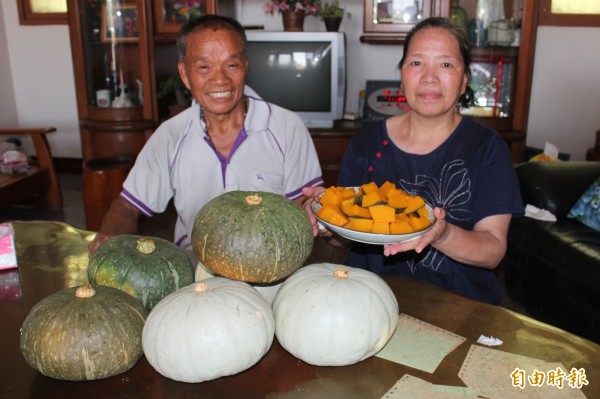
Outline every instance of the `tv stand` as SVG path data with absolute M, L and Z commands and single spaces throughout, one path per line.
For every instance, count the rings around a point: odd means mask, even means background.
M 336 121 L 332 120 L 303 120 L 304 123 L 307 128 L 333 128 Z
M 332 122 L 331 127 L 325 127 L 307 126 L 312 137 L 320 162 L 324 181 L 326 187 L 335 185 L 343 156 L 353 136 L 366 126 L 362 121 L 353 121 L 337 120 Z

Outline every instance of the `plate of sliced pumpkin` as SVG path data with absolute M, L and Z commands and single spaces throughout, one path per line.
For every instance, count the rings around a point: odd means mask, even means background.
M 424 201 L 420 196 L 413 196 L 398 188 L 394 183 L 386 182 L 379 186 L 373 181 L 356 187 L 342 187 L 330 186 L 311 202 L 311 209 L 319 222 L 331 231 L 351 240 L 369 244 L 387 244 L 400 243 L 416 238 L 433 227 L 435 221 L 431 206 Z

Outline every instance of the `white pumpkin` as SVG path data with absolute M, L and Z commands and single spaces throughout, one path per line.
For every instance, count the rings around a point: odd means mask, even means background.
M 278 282 L 274 283 L 267 283 L 263 284 L 257 283 L 249 283 L 250 285 L 263 295 L 269 304 L 272 305 L 274 298 L 282 283 L 283 282 Z M 211 278 L 217 276 L 212 271 L 205 266 L 202 262 L 198 261 L 195 273 L 195 281 L 197 282 L 202 281 L 208 278 Z
M 270 306 L 261 294 L 246 283 L 221 277 L 213 277 L 200 282 L 196 282 L 167 296 L 154 307 L 147 319 L 142 334 L 142 343 L 145 356 L 153 368 L 164 376 L 177 381 L 196 383 L 238 373 L 247 369 L 259 361 L 269 349 L 274 338 L 274 320 Z
M 367 270 L 326 263 L 305 266 L 287 278 L 278 292 L 273 303 L 277 339 L 288 352 L 307 363 L 319 366 L 340 366 L 353 364 L 369 357 L 381 350 L 392 336 L 397 325 L 399 309 L 397 301 L 392 291 L 382 278 Z

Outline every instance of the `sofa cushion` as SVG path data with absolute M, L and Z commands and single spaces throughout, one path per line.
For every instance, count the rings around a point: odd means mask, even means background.
M 558 162 L 531 162 L 520 164 L 515 168 L 520 184 L 521 194 L 525 204 L 530 204 L 553 213 L 558 218 L 564 218 L 580 197 L 600 175 L 600 162 L 580 161 Z
M 576 219 L 585 225 L 597 231 L 600 231 L 600 177 L 588 188 L 571 209 L 567 216 Z

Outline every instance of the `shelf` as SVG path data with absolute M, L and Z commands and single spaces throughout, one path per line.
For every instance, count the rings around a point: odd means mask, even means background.
M 365 34 L 360 36 L 360 42 L 367 44 L 390 45 L 403 45 L 406 35 L 373 35 Z
M 472 47 L 471 52 L 473 59 L 480 57 L 499 56 L 506 57 L 510 57 L 517 58 L 519 55 L 519 47 L 501 46 L 488 46 L 484 47 Z

